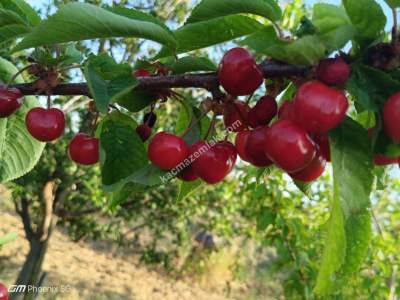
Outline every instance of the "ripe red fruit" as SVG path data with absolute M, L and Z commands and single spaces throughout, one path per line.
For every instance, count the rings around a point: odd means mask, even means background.
M 146 113 L 143 118 L 143 124 L 147 124 L 148 126 L 152 128 L 155 124 L 157 119 L 157 115 L 153 112 L 148 112 L 150 113 Z
M 320 150 L 321 153 L 328 162 L 332 161 L 331 160 L 330 144 L 328 135 L 324 134 L 320 135 L 316 135 L 313 139 L 318 146 Z
M 152 130 L 149 126 L 145 124 L 140 124 L 142 125 L 137 126 L 136 131 L 139 136 L 143 142 L 147 141 L 151 135 Z
M 182 180 L 188 182 L 194 181 L 198 179 L 198 177 L 195 172 L 193 167 L 192 164 L 189 164 L 184 170 L 179 173 L 177 177 Z
M 191 146 L 191 153 L 194 157 L 193 168 L 198 177 L 199 177 L 209 184 L 214 184 L 220 182 L 230 173 L 236 161 L 237 155 L 237 151 L 232 143 L 225 141 L 218 142 L 214 144 L 208 144 L 203 141 L 199 141 Z
M 400 92 L 391 96 L 386 102 L 384 106 L 383 112 L 384 128 L 386 133 L 396 144 L 400 144 L 400 125 L 399 127 L 400 121 Z
M 226 128 L 233 132 L 239 132 L 245 130 L 247 127 L 248 114 L 251 108 L 244 102 L 235 100 L 237 101 L 227 103 L 224 109 L 223 115 L 224 117 L 224 123 Z
M 349 77 L 350 73 L 350 66 L 345 62 L 343 58 L 338 57 L 336 58 L 331 58 L 325 59 L 320 61 L 319 65 L 317 66 L 316 73 L 318 79 L 323 82 L 329 85 L 340 85 L 338 86 L 344 85 L 347 81 Z
M 388 165 L 395 164 L 399 163 L 399 158 L 394 158 L 390 157 L 380 154 L 375 154 L 374 157 L 374 164 L 378 166 L 384 166 Z
M 304 182 L 311 182 L 315 180 L 320 177 L 323 173 L 325 169 L 326 165 L 326 160 L 322 152 L 318 151 L 316 155 L 310 164 L 303 169 L 297 172 L 289 174 L 293 179 L 298 180 Z
M 246 153 L 249 162 L 255 166 L 260 167 L 266 167 L 272 165 L 272 161 L 267 157 L 264 150 L 265 146 L 265 142 L 266 136 L 268 130 L 268 126 L 261 126 L 251 131 L 246 143 L 245 148 Z
M 142 69 L 137 69 L 139 70 L 135 70 L 133 74 L 134 74 L 135 77 L 147 77 L 151 76 L 151 74 L 148 70 Z
M 250 162 L 250 158 L 247 153 L 246 148 L 247 143 L 250 136 L 251 132 L 250 130 L 245 130 L 238 133 L 237 134 L 235 140 L 235 146 L 239 155 L 241 159 L 247 162 Z
M 313 133 L 325 133 L 339 125 L 339 124 L 344 118 L 349 105 L 347 99 L 343 93 L 331 88 L 320 82 L 316 81 L 311 81 L 302 85 L 297 92 L 293 103 L 296 122 L 308 132 Z
M 27 113 L 25 121 L 26 122 L 26 126 L 30 134 L 36 139 L 43 142 L 47 142 L 52 141 L 56 139 L 61 136 L 65 128 L 65 118 L 64 113 L 60 109 L 54 108 L 47 109 L 38 107 L 32 109 Z
M 260 98 L 256 105 L 251 109 L 248 115 L 248 121 L 250 126 L 254 128 L 264 125 L 268 125 L 272 119 L 276 116 L 278 109 L 276 100 L 272 97 L 268 96 L 265 96 Z
M 234 48 L 226 52 L 220 64 L 218 75 L 220 83 L 228 93 L 234 96 L 249 95 L 253 93 L 263 82 L 263 75 L 261 71 L 258 67 L 255 60 L 252 56 L 246 49 L 238 47 L 239 48 Z
M 281 168 L 289 173 L 293 173 L 302 170 L 312 161 L 316 154 L 316 148 L 313 142 L 307 133 L 303 129 L 293 122 L 289 120 L 280 120 L 272 125 L 267 131 L 264 146 L 264 150 L 268 158 L 271 160 Z
M 8 290 L 6 286 L 4 284 L 0 283 L 0 300 L 8 300 Z
M 148 156 L 152 163 L 164 170 L 168 170 L 172 169 L 176 167 L 186 159 L 189 154 L 189 148 L 183 139 L 175 135 L 169 133 L 163 132 L 158 132 L 152 139 L 149 144 L 148 151 Z
M 278 111 L 278 119 L 283 120 L 288 120 L 295 121 L 295 117 L 294 110 L 293 102 L 288 101 L 284 101 L 280 107 Z
M 91 165 L 96 164 L 99 160 L 99 140 L 84 133 L 77 133 L 70 142 L 68 151 L 69 153 L 70 159 L 79 164 L 86 165 Z
M 17 89 L 9 89 L 11 88 L 6 89 L 5 87 L 0 87 L 0 118 L 4 118 L 8 117 L 14 113 L 22 104 L 22 98 L 23 96 L 21 92 Z

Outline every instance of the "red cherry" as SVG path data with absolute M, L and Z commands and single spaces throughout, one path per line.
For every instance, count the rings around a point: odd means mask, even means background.
M 267 131 L 264 146 L 264 150 L 269 159 L 271 160 L 281 168 L 289 173 L 297 172 L 305 168 L 314 159 L 316 152 L 316 148 L 313 142 L 307 133 L 303 129 L 293 122 L 289 120 L 280 120 L 272 125 Z
M 195 172 L 193 167 L 192 164 L 189 164 L 184 170 L 179 173 L 177 177 L 182 180 L 188 182 L 194 181 L 198 179 L 198 177 Z
M 400 125 L 399 127 L 400 121 L 400 92 L 391 96 L 386 102 L 384 106 L 383 112 L 384 128 L 386 133 L 396 144 L 400 144 Z
M 136 131 L 139 136 L 143 142 L 147 141 L 151 135 L 152 130 L 149 126 L 145 124 L 140 124 L 142 125 L 137 126 Z
M 324 134 L 320 135 L 316 135 L 313 139 L 318 146 L 320 150 L 321 153 L 328 162 L 332 161 L 331 160 L 330 144 L 328 135 Z
M 343 93 L 331 88 L 320 82 L 316 81 L 311 81 L 302 85 L 297 92 L 294 101 L 294 110 L 296 122 L 308 132 L 313 133 L 325 133 L 339 125 L 339 124 L 344 118 L 349 105 L 347 99 Z
M 223 180 L 231 171 L 236 161 L 237 156 L 237 152 L 233 144 L 224 141 L 211 144 L 209 144 L 203 141 L 199 141 L 191 146 L 191 153 L 194 158 L 193 167 L 196 174 L 207 183 L 214 184 Z
M 4 118 L 8 117 L 14 113 L 22 104 L 22 99 L 23 95 L 22 94 L 18 89 L 10 88 L 6 89 L 5 87 L 0 87 L 0 118 Z
M 280 107 L 278 111 L 278 119 L 283 120 L 291 120 L 295 122 L 295 118 L 293 102 L 288 101 L 284 101 Z
M 250 136 L 251 132 L 250 130 L 245 130 L 238 133 L 237 134 L 235 140 L 235 146 L 239 155 L 241 159 L 247 162 L 250 162 L 250 159 L 247 153 L 246 148 L 247 143 Z
M 272 161 L 267 157 L 264 150 L 265 146 L 265 142 L 266 136 L 268 130 L 268 126 L 261 126 L 251 131 L 246 143 L 245 148 L 246 154 L 249 160 L 248 161 L 255 166 L 260 167 L 266 167 L 272 165 Z
M 0 300 L 8 300 L 8 290 L 6 286 L 4 284 L 0 283 Z
M 169 133 L 163 132 L 158 132 L 152 139 L 149 144 L 148 151 L 148 156 L 150 160 L 154 164 L 162 169 L 167 170 L 172 169 L 176 167 L 186 159 L 189 154 L 189 148 L 183 139 L 175 135 Z
M 75 162 L 79 164 L 86 165 L 91 165 L 96 164 L 99 160 L 99 140 L 84 133 L 77 133 L 70 142 L 69 147 L 69 155 L 71 159 Z
M 291 177 L 296 180 L 304 182 L 311 182 L 317 179 L 322 175 L 324 171 L 326 166 L 326 162 L 327 162 L 322 152 L 318 151 L 316 155 L 310 164 L 303 169 L 297 172 L 293 173 L 290 174 Z
M 220 65 L 218 75 L 220 83 L 228 93 L 234 96 L 249 95 L 253 93 L 263 82 L 263 75 L 261 71 L 258 67 L 255 60 L 252 56 L 246 49 L 237 47 L 239 48 L 234 48 L 225 53 Z
M 260 98 L 256 105 L 251 109 L 248 115 L 248 121 L 250 125 L 254 128 L 264 125 L 268 125 L 272 119 L 276 116 L 278 109 L 276 100 L 272 97 L 268 96 L 265 96 Z
M 135 77 L 147 77 L 151 76 L 151 74 L 148 70 L 142 69 L 137 69 L 139 70 L 135 70 L 133 74 L 134 74 Z
M 65 118 L 64 113 L 60 109 L 54 108 L 47 109 L 38 107 L 32 109 L 27 113 L 25 121 L 26 121 L 26 126 L 30 134 L 36 139 L 43 142 L 47 142 L 52 141 L 56 139 L 61 136 L 65 128 Z
M 329 85 L 336 85 L 340 86 L 344 85 L 347 81 L 349 77 L 350 73 L 350 69 L 349 65 L 345 62 L 343 58 L 339 57 L 335 58 L 331 58 L 325 59 L 320 61 L 319 65 L 317 66 L 316 73 L 318 79 L 323 82 Z
M 387 165 L 396 164 L 399 162 L 399 158 L 394 158 L 390 157 L 380 154 L 375 154 L 374 157 L 374 164 L 378 166 L 383 166 Z
M 224 109 L 224 113 L 223 114 L 225 127 L 232 132 L 239 132 L 244 130 L 247 128 L 247 124 L 248 114 L 251 108 L 244 102 L 239 101 L 235 100 L 237 101 L 227 103 Z

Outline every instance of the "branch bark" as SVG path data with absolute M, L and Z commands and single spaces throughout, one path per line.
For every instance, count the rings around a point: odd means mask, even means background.
M 159 90 L 167 88 L 202 88 L 213 92 L 219 88 L 219 83 L 217 73 L 206 73 L 204 74 L 190 74 L 163 76 L 156 76 L 139 78 L 139 85 L 134 89 L 139 90 L 151 90 L 149 91 Z M 263 72 L 265 78 L 298 77 L 305 77 L 309 74 L 310 69 L 304 66 L 294 65 L 290 65 L 273 61 L 267 60 L 258 65 Z M 67 84 L 60 84 L 53 89 L 53 95 L 83 95 L 90 96 L 90 92 L 86 83 L 71 83 Z M 27 83 L 23 84 L 18 84 L 10 85 L 10 87 L 18 88 L 24 95 L 45 95 L 46 91 L 40 91 L 31 83 Z

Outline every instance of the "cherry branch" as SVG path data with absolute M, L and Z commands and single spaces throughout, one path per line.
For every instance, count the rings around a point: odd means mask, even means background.
M 189 74 L 179 75 L 161 76 L 143 77 L 139 78 L 139 85 L 134 89 L 139 90 L 150 90 L 148 91 L 161 90 L 167 88 L 202 88 L 211 91 L 218 90 L 219 85 L 218 78 L 216 73 L 207 73 L 205 74 Z M 306 67 L 297 65 L 291 65 L 267 60 L 258 65 L 263 72 L 265 78 L 298 77 L 304 77 L 308 75 L 310 69 Z M 90 96 L 90 92 L 86 83 L 69 83 L 65 84 L 58 84 L 52 91 L 52 95 L 83 95 Z M 23 84 L 16 84 L 10 85 L 10 87 L 17 88 L 25 95 L 46 95 L 46 92 L 40 90 L 31 83 L 27 83 Z

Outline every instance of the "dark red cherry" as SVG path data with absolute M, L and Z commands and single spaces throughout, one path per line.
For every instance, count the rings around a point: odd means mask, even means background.
M 266 135 L 268 130 L 268 126 L 261 126 L 251 131 L 246 143 L 245 148 L 245 152 L 249 162 L 255 166 L 260 167 L 266 167 L 272 165 L 272 161 L 266 156 L 265 151 L 265 143 Z
M 277 102 L 273 97 L 267 96 L 263 96 L 257 103 L 250 111 L 248 115 L 248 121 L 250 126 L 254 128 L 264 125 L 268 125 L 272 119 L 276 116 L 278 109 Z
M 8 300 L 8 290 L 6 286 L 4 284 L 0 283 L 0 300 Z
M 399 162 L 399 158 L 394 158 L 390 157 L 380 154 L 375 154 L 374 157 L 374 164 L 378 166 L 384 166 L 393 164 L 397 164 Z
M 293 103 L 294 107 L 295 121 L 308 132 L 313 133 L 325 133 L 339 125 L 345 116 L 349 105 L 347 99 L 343 93 L 335 89 L 329 87 L 318 81 L 311 81 L 302 85 L 297 92 Z
M 304 182 L 311 182 L 319 178 L 323 173 L 325 169 L 326 165 L 326 160 L 322 152 L 318 151 L 312 162 L 303 169 L 297 172 L 293 173 L 290 174 L 291 177 L 296 180 Z
M 220 64 L 218 75 L 220 83 L 228 93 L 234 96 L 249 95 L 253 93 L 263 82 L 263 75 L 261 71 L 258 67 L 254 58 L 246 49 L 237 47 L 239 48 L 234 48 L 226 52 Z
M 148 112 L 150 113 L 146 113 L 143 118 L 143 124 L 147 124 L 148 126 L 152 128 L 155 124 L 157 119 L 157 115 L 153 112 Z
M 229 102 L 225 105 L 223 114 L 225 127 L 232 132 L 239 132 L 244 130 L 247 128 L 247 124 L 248 114 L 251 108 L 244 102 L 235 100 L 237 101 Z
M 151 74 L 148 70 L 142 69 L 137 69 L 139 70 L 135 70 L 133 74 L 134 74 L 135 77 L 147 77 L 151 76 Z
M 400 92 L 391 96 L 386 102 L 384 106 L 383 112 L 384 128 L 386 133 L 396 144 L 400 144 Z
M 250 136 L 251 132 L 250 130 L 243 130 L 245 131 L 238 132 L 235 139 L 235 146 L 239 155 L 241 159 L 247 162 L 250 162 L 250 159 L 247 153 L 246 148 L 247 143 Z
M 5 87 L 0 87 L 0 118 L 4 118 L 8 117 L 14 113 L 15 111 L 19 109 L 22 104 L 22 99 L 23 95 L 22 94 L 18 89 L 10 88 L 6 89 Z
M 331 58 L 325 59 L 320 61 L 319 65 L 317 66 L 316 73 L 318 79 L 323 82 L 329 85 L 336 85 L 340 86 L 344 85 L 347 81 L 349 77 L 350 73 L 350 66 L 345 62 L 343 58 L 338 57 L 336 58 Z
M 280 120 L 275 123 L 267 130 L 264 147 L 264 150 L 268 158 L 281 168 L 289 173 L 297 172 L 305 168 L 312 161 L 316 154 L 316 149 L 315 145 L 307 133 L 295 123 L 289 120 Z
M 69 155 L 71 159 L 75 162 L 79 164 L 86 165 L 91 165 L 96 164 L 99 160 L 99 140 L 84 133 L 79 133 L 74 136 L 69 145 Z
M 151 140 L 148 147 L 148 156 L 150 160 L 157 166 L 162 169 L 167 170 L 172 169 L 176 167 L 186 159 L 189 154 L 189 148 L 183 139 L 173 134 L 168 133 L 164 132 L 160 132 L 155 135 Z
M 191 146 L 191 153 L 194 157 L 193 168 L 198 177 L 210 184 L 214 184 L 223 180 L 231 171 L 235 164 L 237 156 L 237 152 L 233 144 L 224 141 L 215 143 L 211 143 L 209 144 L 203 141 L 199 141 Z
M 177 177 L 182 180 L 188 182 L 194 181 L 198 179 L 198 177 L 195 172 L 193 167 L 192 164 L 190 164 L 179 173 Z
M 152 130 L 149 126 L 145 124 L 140 124 L 142 125 L 137 126 L 136 131 L 139 136 L 143 142 L 147 141 L 151 135 Z
M 328 162 L 332 161 L 331 160 L 330 144 L 329 140 L 329 136 L 326 134 L 322 134 L 320 135 L 315 135 L 313 139 L 318 146 L 322 155 L 323 155 Z
M 27 129 L 32 136 L 36 139 L 43 142 L 47 142 L 52 141 L 56 139 L 61 136 L 64 131 L 65 127 L 65 118 L 64 113 L 60 109 L 54 108 L 47 109 L 38 107 L 32 109 L 27 113 L 25 121 Z
M 278 119 L 283 120 L 290 120 L 295 121 L 295 117 L 294 110 L 293 102 L 288 101 L 284 101 L 281 105 L 278 111 Z

